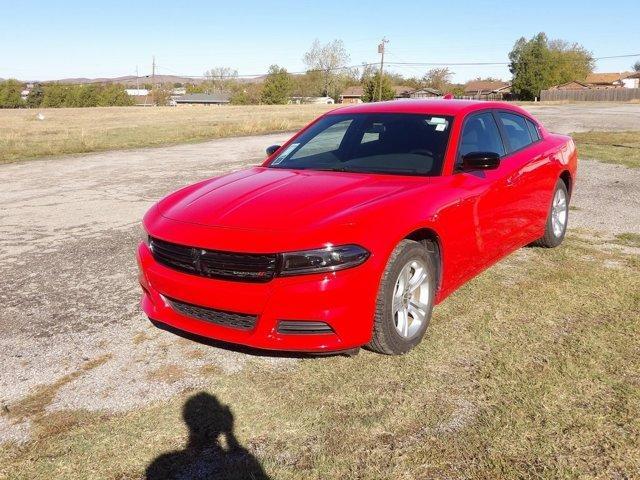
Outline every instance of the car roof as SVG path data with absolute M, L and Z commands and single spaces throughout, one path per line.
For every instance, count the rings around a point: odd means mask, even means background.
M 364 103 L 338 108 L 329 112 L 328 115 L 343 114 L 366 113 L 417 113 L 443 115 L 460 116 L 472 111 L 491 108 L 508 109 L 529 116 L 527 112 L 517 106 L 504 102 L 473 100 L 437 99 L 415 100 L 404 99 L 392 101 Z

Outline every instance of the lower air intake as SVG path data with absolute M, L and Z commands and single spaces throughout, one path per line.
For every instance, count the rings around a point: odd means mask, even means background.
M 282 320 L 278 322 L 277 332 L 281 334 L 303 334 L 330 334 L 334 333 L 332 328 L 324 322 L 314 321 L 286 321 Z
M 206 307 L 198 306 L 177 300 L 165 297 L 168 301 L 173 309 L 179 313 L 186 316 L 211 323 L 227 327 L 243 330 L 250 330 L 254 328 L 258 317 L 254 315 L 219 310 Z

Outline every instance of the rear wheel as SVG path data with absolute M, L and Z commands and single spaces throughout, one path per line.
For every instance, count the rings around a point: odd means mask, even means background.
M 404 239 L 394 250 L 388 262 L 380 284 L 372 339 L 367 346 L 376 352 L 392 355 L 399 355 L 407 352 L 420 342 L 424 335 L 431 317 L 436 285 L 436 254 L 421 243 Z
M 568 212 L 569 198 L 567 188 L 563 180 L 559 179 L 556 185 L 546 224 L 544 235 L 534 243 L 534 245 L 547 248 L 552 248 L 561 244 L 565 236 L 568 222 Z

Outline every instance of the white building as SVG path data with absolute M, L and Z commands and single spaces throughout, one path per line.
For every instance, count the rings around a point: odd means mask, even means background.
M 149 90 L 147 89 L 141 88 L 143 89 L 125 89 L 125 92 L 130 96 L 145 96 L 149 95 Z
M 640 72 L 636 72 L 622 79 L 623 85 L 626 88 L 640 88 Z
M 334 104 L 335 102 L 333 98 L 329 97 L 291 97 L 290 103 L 297 104 Z

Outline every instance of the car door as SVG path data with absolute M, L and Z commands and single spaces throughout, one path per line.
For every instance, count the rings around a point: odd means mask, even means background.
M 512 163 L 502 161 L 496 170 L 461 171 L 462 158 L 465 154 L 473 152 L 496 152 L 504 159 L 507 153 L 497 121 L 491 109 L 471 114 L 464 119 L 456 155 L 456 163 L 450 186 L 461 195 L 457 209 L 459 218 L 465 220 L 456 226 L 458 237 L 452 250 L 452 265 L 456 278 L 455 283 L 461 283 L 489 265 L 498 258 L 509 252 L 512 247 L 514 212 L 510 205 L 513 200 L 510 196 L 512 191 L 507 185 L 507 180 L 513 173 Z
M 516 248 L 528 243 L 538 237 L 546 219 L 548 208 L 549 193 L 552 187 L 548 184 L 551 177 L 550 155 L 554 152 L 549 152 L 542 141 L 538 130 L 533 121 L 523 115 L 510 111 L 498 110 L 496 115 L 505 143 L 507 154 L 504 159 L 504 163 L 509 165 L 510 173 L 506 180 L 506 184 L 508 191 L 507 195 L 510 199 L 508 216 L 513 219 L 512 232 L 512 240 Z

